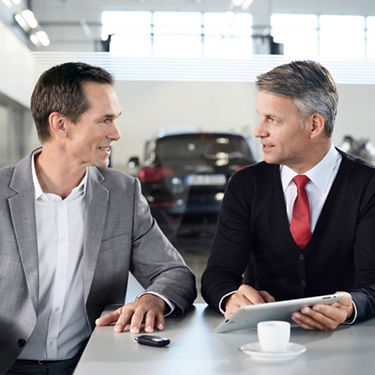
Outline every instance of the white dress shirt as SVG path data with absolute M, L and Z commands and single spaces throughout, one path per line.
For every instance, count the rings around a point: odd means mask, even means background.
M 322 160 L 310 170 L 304 173 L 310 179 L 305 188 L 309 199 L 310 217 L 310 222 L 311 232 L 313 232 L 319 217 L 322 209 L 337 173 L 342 159 L 341 155 L 332 144 L 330 149 Z M 280 165 L 280 173 L 289 223 L 291 222 L 293 207 L 295 199 L 297 195 L 297 188 L 295 184 L 292 180 L 299 173 L 297 173 L 285 165 Z
M 18 359 L 47 360 L 59 360 L 71 358 L 77 353 L 80 347 L 80 343 L 90 335 L 91 331 L 85 315 L 82 264 L 84 233 L 85 192 L 87 175 L 86 173 L 80 184 L 64 199 L 55 194 L 43 192 L 40 185 L 35 171 L 34 154 L 32 158 L 32 173 L 35 192 L 35 203 L 39 265 L 39 296 L 37 316 L 37 323 L 33 333 Z

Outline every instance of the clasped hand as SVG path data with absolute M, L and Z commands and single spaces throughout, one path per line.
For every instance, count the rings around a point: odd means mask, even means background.
M 354 310 L 351 295 L 347 293 L 347 295 L 337 302 L 331 305 L 317 304 L 311 307 L 305 307 L 300 311 L 293 313 L 292 317 L 293 321 L 303 328 L 309 330 L 317 330 L 324 331 L 336 329 L 338 325 L 344 322 L 352 316 Z M 242 284 L 236 292 L 229 296 L 225 302 L 225 319 L 230 316 L 242 306 L 272 302 L 275 301 L 274 297 L 266 291 L 259 291 L 246 284 Z M 344 292 L 336 292 L 340 294 Z
M 130 332 L 136 334 L 140 332 L 142 323 L 144 322 L 144 331 L 150 333 L 154 331 L 154 329 L 163 330 L 165 325 L 165 321 L 164 314 L 166 306 L 164 300 L 159 297 L 152 294 L 145 294 L 133 302 L 124 305 L 116 310 L 97 319 L 95 324 L 98 326 L 107 326 L 115 323 L 114 328 L 115 332 L 123 332 L 126 326 L 130 323 Z

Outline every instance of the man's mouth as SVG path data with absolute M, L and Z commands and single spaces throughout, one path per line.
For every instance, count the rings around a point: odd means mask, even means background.
M 111 146 L 107 146 L 105 147 L 99 147 L 100 150 L 106 152 L 110 152 L 111 150 Z
M 265 150 L 269 150 L 273 147 L 275 146 L 268 144 L 262 144 L 262 149 Z

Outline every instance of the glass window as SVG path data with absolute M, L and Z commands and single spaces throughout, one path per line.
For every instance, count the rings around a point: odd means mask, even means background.
M 106 11 L 102 13 L 102 39 L 106 40 L 108 35 L 112 35 L 110 46 L 110 51 L 116 54 L 127 56 L 137 56 L 141 57 L 150 56 L 152 52 L 151 34 L 152 34 L 152 12 L 128 11 Z
M 365 55 L 365 19 L 361 16 L 350 16 L 322 15 L 319 20 L 320 24 L 320 54 L 322 57 L 335 58 L 363 58 Z
M 214 13 L 208 12 L 203 14 L 204 36 L 204 53 L 206 57 L 247 57 L 252 55 L 252 15 L 248 13 L 235 13 L 231 12 L 223 13 Z
M 183 57 L 200 56 L 202 52 L 202 16 L 200 12 L 155 12 L 153 18 L 154 30 L 153 28 L 154 38 L 154 49 L 153 51 L 155 56 L 172 57 Z
M 367 34 L 366 32 L 367 46 L 366 56 L 370 58 L 375 58 L 375 17 L 367 17 L 366 22 L 366 28 Z
M 282 43 L 284 46 L 284 55 L 305 57 L 306 58 L 310 58 L 318 55 L 318 15 L 300 14 L 273 14 L 271 17 L 271 21 L 272 35 L 275 43 Z

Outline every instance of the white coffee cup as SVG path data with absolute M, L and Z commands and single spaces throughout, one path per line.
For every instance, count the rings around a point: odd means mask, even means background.
M 269 352 L 281 352 L 285 351 L 289 342 L 290 338 L 290 323 L 285 321 L 262 321 L 257 324 L 257 332 L 258 338 L 262 351 Z

